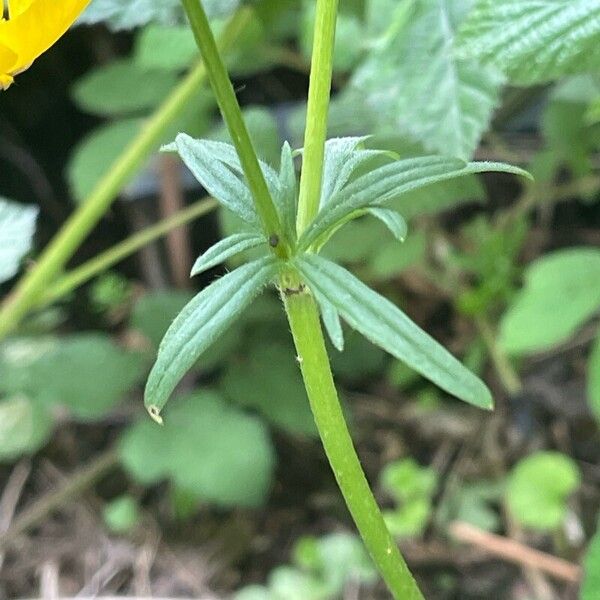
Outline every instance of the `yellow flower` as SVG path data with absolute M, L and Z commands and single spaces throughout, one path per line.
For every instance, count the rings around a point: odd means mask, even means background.
M 6 89 L 12 84 L 14 76 L 28 68 L 31 63 L 55 43 L 68 29 L 91 0 L 0 0 L 0 8 L 5 7 L 4 18 L 0 18 L 0 89 Z

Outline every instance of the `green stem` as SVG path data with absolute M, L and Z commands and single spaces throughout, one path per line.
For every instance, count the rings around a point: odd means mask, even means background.
M 93 278 L 134 253 L 141 248 L 171 231 L 196 219 L 214 210 L 218 205 L 216 200 L 208 198 L 199 201 L 169 218 L 164 220 L 133 235 L 102 253 L 97 255 L 75 269 L 64 275 L 55 282 L 41 298 L 37 307 L 45 306 L 65 296 Z
M 321 440 L 340 489 L 365 544 L 394 597 L 398 600 L 422 600 L 422 595 L 399 551 L 388 531 L 381 513 L 368 484 L 352 442 L 339 401 L 331 372 L 316 305 L 312 297 L 303 285 L 282 278 L 281 290 L 292 290 L 283 294 L 286 310 L 294 339 L 304 381 Z
M 299 236 L 310 223 L 318 212 L 322 185 L 323 166 L 333 67 L 333 55 L 338 5 L 338 0 L 317 0 L 310 82 L 309 91 L 302 171 L 299 195 L 299 202 L 296 227 Z
M 35 266 L 21 280 L 0 310 L 0 339 L 14 329 L 28 312 L 35 306 L 44 290 L 62 269 L 89 233 L 101 219 L 121 190 L 161 142 L 169 127 L 193 98 L 204 82 L 207 74 L 203 65 L 197 65 L 182 81 L 145 125 L 142 130 L 110 168 L 89 196 L 74 213 L 44 251 Z M 239 11 L 232 19 L 221 37 L 221 47 L 228 50 L 247 25 L 250 15 L 249 11 Z
M 185 9 L 199 49 L 206 67 L 209 79 L 223 117 L 239 156 L 241 164 L 267 237 L 283 243 L 274 245 L 277 252 L 284 258 L 289 252 L 278 214 L 272 199 L 250 137 L 232 84 L 216 43 L 207 17 L 200 0 L 181 0 Z

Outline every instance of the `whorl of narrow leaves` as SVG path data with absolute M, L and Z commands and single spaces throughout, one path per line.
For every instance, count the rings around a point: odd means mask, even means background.
M 549 81 L 564 75 L 597 70 L 600 66 L 600 0 L 479 0 L 460 32 L 459 56 L 478 59 L 498 67 L 507 74 L 513 83 L 527 85 Z

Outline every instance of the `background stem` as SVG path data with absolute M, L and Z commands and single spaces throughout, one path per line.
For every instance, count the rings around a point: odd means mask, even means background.
M 89 233 L 101 219 L 121 190 L 161 142 L 169 127 L 193 98 L 205 81 L 206 71 L 201 63 L 186 76 L 145 125 L 140 133 L 116 160 L 89 196 L 74 213 L 44 251 L 36 264 L 21 280 L 14 291 L 7 299 L 0 311 L 0 339 L 16 328 L 21 320 L 38 302 L 40 296 L 48 285 L 63 268 Z M 230 47 L 247 25 L 250 15 L 250 11 L 240 11 L 233 16 L 221 39 L 221 46 L 224 50 Z
M 302 285 L 292 284 L 297 286 L 292 294 L 283 294 L 286 310 L 294 339 L 304 381 L 321 440 L 340 489 L 365 544 L 390 590 L 396 600 L 419 600 L 423 598 L 407 566 L 389 533 L 365 476 L 353 445 L 339 401 L 330 368 L 328 354 L 325 346 L 316 305 L 311 295 Z M 291 289 L 288 281 L 280 287 Z
M 268 239 L 275 234 L 281 242 L 280 247 L 287 248 L 279 217 L 271 196 L 263 174 L 230 79 L 216 43 L 207 17 L 200 0 L 181 0 L 185 9 L 204 62 L 210 82 L 226 125 L 236 149 L 258 213 Z M 287 249 L 282 256 L 287 256 Z
M 36 307 L 45 306 L 67 295 L 82 285 L 153 241 L 163 236 L 169 232 L 214 210 L 218 205 L 217 201 L 211 198 L 205 198 L 180 211 L 171 217 L 162 221 L 135 234 L 98 255 L 58 279 L 41 297 Z
M 333 67 L 333 55 L 338 5 L 338 0 L 317 0 L 312 59 L 303 158 L 297 219 L 298 238 L 318 212 L 321 192 L 325 144 L 327 135 L 327 125 Z

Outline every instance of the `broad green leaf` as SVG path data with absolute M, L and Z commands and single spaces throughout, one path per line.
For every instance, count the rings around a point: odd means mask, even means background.
M 398 460 L 385 466 L 380 476 L 381 485 L 396 501 L 400 503 L 416 498 L 430 498 L 433 494 L 438 484 L 438 474 L 433 468 L 421 466 L 412 458 Z
M 402 160 L 377 168 L 352 182 L 332 197 L 330 202 L 320 210 L 315 219 L 300 238 L 299 247 L 305 248 L 350 218 L 357 211 L 368 207 L 377 206 L 394 200 L 405 194 L 434 183 L 449 180 L 467 175 L 492 171 L 510 173 L 530 177 L 527 173 L 521 169 L 500 163 L 482 162 L 465 163 L 459 159 L 429 156 Z
M 7 340 L 0 348 L 0 390 L 10 394 L 24 394 L 48 406 L 59 405 L 67 408 L 78 419 L 86 421 L 102 417 L 117 404 L 134 385 L 139 382 L 143 375 L 144 360 L 139 354 L 125 351 L 114 344 L 108 336 L 92 333 L 56 338 L 24 338 Z
M 500 329 L 500 343 L 505 350 L 512 354 L 525 354 L 550 348 L 565 341 L 600 308 L 600 249 L 580 247 L 557 251 L 541 258 L 530 265 L 525 274 L 525 286 L 502 319 Z
M 182 311 L 171 325 L 160 345 L 157 359 L 148 378 L 145 394 L 145 404 L 155 419 L 159 419 L 159 414 L 179 381 L 198 359 L 225 331 L 277 273 L 277 264 L 273 258 L 267 257 L 245 265 L 217 280 L 196 296 Z
M 121 534 L 131 531 L 137 524 L 141 517 L 138 503 L 135 498 L 129 495 L 123 495 L 113 500 L 106 504 L 103 510 L 103 518 L 105 523 L 111 532 Z
M 93 0 L 79 20 L 80 24 L 92 24 L 104 22 L 113 30 L 132 29 L 153 22 L 172 24 L 182 19 L 182 10 L 179 0 L 162 0 L 158 2 L 154 0 Z M 209 17 L 222 17 L 234 11 L 239 4 L 239 0 L 202 0 Z
M 151 24 L 141 30 L 136 39 L 135 48 L 135 61 L 142 69 L 176 71 L 186 69 L 198 56 L 198 49 L 190 27 L 184 25 L 176 26 L 170 25 Z
M 315 255 L 308 254 L 297 258 L 297 266 L 311 288 L 328 299 L 336 308 L 344 320 L 371 341 L 411 367 L 449 393 L 477 407 L 491 409 L 493 405 L 492 396 L 483 382 L 469 371 L 456 359 L 432 338 L 415 324 L 396 306 L 366 286 L 342 267 Z
M 122 59 L 97 68 L 89 72 L 82 78 L 78 80 L 72 91 L 73 98 L 79 107 L 87 112 L 102 116 L 126 115 L 141 112 L 155 107 L 168 95 L 175 86 L 177 81 L 176 73 L 164 71 L 144 69 L 131 59 Z
M 38 402 L 32 401 L 24 395 L 16 395 L 0 401 L 0 462 L 11 462 L 25 454 L 31 454 L 37 450 L 47 441 L 53 426 L 53 419 L 46 409 Z
M 600 424 L 600 336 L 599 334 L 594 343 L 588 360 L 587 373 L 587 389 L 588 401 L 593 414 Z
M 263 236 L 252 233 L 239 233 L 228 237 L 215 244 L 197 259 L 191 271 L 191 277 L 199 274 L 224 262 L 238 254 L 264 244 L 266 251 L 266 241 Z
M 22 258 L 31 250 L 38 212 L 37 207 L 14 203 L 0 197 L 0 283 L 11 279 L 18 271 Z
M 569 74 L 599 70 L 600 66 L 600 0 L 478 0 L 460 32 L 459 52 L 462 56 L 471 57 L 499 67 L 509 76 L 512 82 L 522 85 L 529 85 L 545 82 Z
M 236 359 L 230 357 L 221 384 L 222 393 L 241 406 L 256 410 L 277 427 L 295 434 L 316 435 L 316 430 L 313 418 L 297 364 L 293 348 L 288 345 L 272 341 L 253 344 L 249 353 Z
M 132 119 L 116 121 L 99 127 L 86 137 L 78 144 L 70 158 L 67 167 L 67 175 L 72 194 L 77 202 L 83 201 L 91 192 L 104 174 L 108 172 L 117 157 L 139 132 L 143 123 L 141 119 Z
M 509 475 L 506 491 L 506 500 L 512 516 L 516 521 L 525 526 L 543 530 L 550 530 L 557 529 L 564 520 L 566 514 L 568 497 L 577 489 L 581 482 L 581 475 L 577 464 L 569 457 L 557 452 L 546 451 L 536 453 L 521 460 L 513 469 Z
M 392 209 L 374 207 L 367 209 L 367 212 L 385 224 L 388 229 L 399 242 L 404 242 L 408 233 L 408 226 L 404 218 L 396 211 Z
M 585 555 L 583 567 L 584 572 L 582 585 L 580 593 L 580 600 L 596 600 L 600 589 L 600 521 L 595 535 L 592 538 L 589 544 Z
M 126 469 L 142 484 L 153 484 L 167 478 L 177 487 L 201 500 L 212 502 L 222 506 L 259 506 L 265 500 L 270 488 L 275 460 L 274 451 L 265 426 L 258 418 L 249 415 L 225 401 L 216 393 L 201 391 L 180 398 L 166 409 L 164 427 L 159 427 L 147 418 L 140 420 L 125 433 L 120 444 L 121 459 Z
M 405 11 L 399 10 L 396 17 L 398 24 L 389 23 L 383 37 L 356 72 L 350 85 L 364 97 L 381 127 L 393 128 L 422 142 L 427 150 L 470 159 L 489 123 L 493 112 L 499 101 L 499 92 L 503 79 L 497 69 L 482 65 L 475 60 L 457 58 L 454 50 L 456 30 L 463 20 L 470 4 L 464 0 L 419 0 L 407 21 Z
M 176 151 L 191 172 L 207 191 L 211 195 L 244 221 L 258 228 L 258 218 L 255 210 L 251 193 L 245 183 L 240 179 L 238 170 L 235 165 L 240 163 L 233 147 L 223 143 L 194 139 L 185 134 L 179 134 L 174 143 L 163 148 L 164 151 L 172 152 Z
M 372 583 L 377 580 L 377 572 L 359 536 L 341 532 L 331 534 L 318 538 L 308 536 L 300 539 L 294 547 L 294 562 L 299 566 L 315 575 L 324 585 L 328 592 L 328 598 L 340 596 L 349 581 Z

